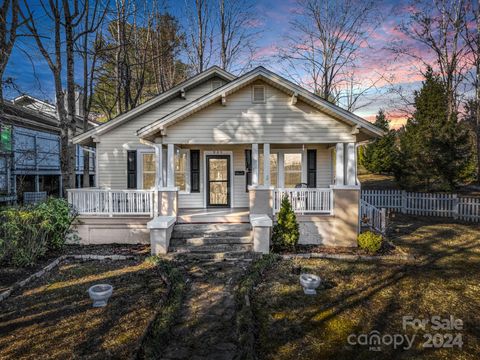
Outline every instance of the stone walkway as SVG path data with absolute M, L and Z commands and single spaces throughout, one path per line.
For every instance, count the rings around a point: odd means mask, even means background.
M 191 260 L 182 262 L 189 285 L 179 318 L 172 332 L 172 339 L 164 350 L 162 359 L 187 359 L 198 360 L 202 359 L 221 360 L 234 359 L 237 349 L 235 327 L 235 288 L 240 277 L 248 267 L 249 263 L 245 261 L 206 262 Z

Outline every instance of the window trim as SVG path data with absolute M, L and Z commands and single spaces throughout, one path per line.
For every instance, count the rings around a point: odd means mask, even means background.
M 154 149 L 150 148 L 137 148 L 137 189 L 144 189 L 143 182 L 143 154 L 155 154 Z M 186 190 L 179 190 L 178 193 L 181 194 L 190 194 L 190 149 L 175 148 L 175 152 L 178 150 L 187 154 L 186 159 L 185 182 L 186 186 Z M 163 179 L 166 179 L 166 171 L 167 153 L 166 149 L 163 149 L 163 164 L 162 175 Z
M 266 103 L 266 89 L 265 85 L 260 85 L 256 84 L 258 85 L 252 85 L 251 95 L 252 103 L 255 104 L 262 104 Z M 257 88 L 259 88 L 263 89 L 263 100 L 255 100 L 254 93 L 255 95 L 255 89 Z

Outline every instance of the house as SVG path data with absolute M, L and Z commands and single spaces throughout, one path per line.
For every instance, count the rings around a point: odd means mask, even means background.
M 27 95 L 23 95 L 11 101 L 4 100 L 3 112 L 0 116 L 0 202 L 22 201 L 24 192 L 44 192 L 48 195 L 58 196 L 61 194 L 62 182 L 60 162 L 61 145 L 60 138 L 60 130 L 54 106 L 48 103 Z M 77 187 L 83 186 L 83 148 L 78 144 L 76 163 Z M 90 183 L 94 185 L 94 150 L 90 149 L 89 153 L 90 169 Z M 77 131 L 83 131 L 82 119 L 77 117 Z M 90 123 L 90 128 L 98 124 Z
M 75 137 L 74 143 L 97 148 L 96 169 L 98 189 L 82 189 L 69 191 L 69 200 L 80 212 L 79 234 L 83 243 L 128 242 L 152 242 L 152 252 L 167 252 L 171 238 L 188 229 L 183 224 L 251 223 L 254 251 L 267 252 L 270 232 L 282 198 L 289 196 L 300 224 L 300 242 L 336 246 L 355 246 L 359 225 L 360 185 L 357 178 L 356 151 L 357 144 L 382 135 L 382 131 L 367 121 L 326 101 L 263 67 L 259 67 L 241 76 L 237 77 L 217 67 L 212 67 L 111 121 Z M 213 227 L 198 226 L 199 231 L 212 231 Z

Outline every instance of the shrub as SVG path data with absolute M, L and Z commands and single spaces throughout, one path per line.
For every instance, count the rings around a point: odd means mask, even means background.
M 376 234 L 370 231 L 368 231 L 361 233 L 358 237 L 358 246 L 369 253 L 373 254 L 377 252 L 380 250 L 382 243 L 382 236 L 378 234 Z
M 8 208 L 0 212 L 0 262 L 9 265 L 21 267 L 34 265 L 38 258 L 43 256 L 49 250 L 60 250 L 63 246 L 65 242 L 65 238 L 76 215 L 70 209 L 68 204 L 65 200 L 51 198 L 37 206 L 17 207 Z
M 273 250 L 276 251 L 295 250 L 299 237 L 299 226 L 296 220 L 295 214 L 291 206 L 289 199 L 285 196 L 282 200 L 280 210 L 277 217 L 277 223 L 273 226 L 272 242 Z

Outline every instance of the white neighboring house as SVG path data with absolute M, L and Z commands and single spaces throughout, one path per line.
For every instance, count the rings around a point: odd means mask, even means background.
M 355 246 L 359 225 L 360 185 L 357 178 L 356 144 L 383 135 L 382 131 L 367 121 L 322 99 L 261 66 L 237 78 L 217 67 L 212 67 L 111 121 L 75 137 L 74 143 L 96 147 L 97 190 L 76 189 L 70 192 L 70 200 L 81 214 L 82 223 L 78 230 L 84 243 L 121 242 L 149 242 L 149 231 L 145 225 L 152 219 L 149 229 L 170 229 L 175 223 L 220 222 L 251 222 L 254 236 L 267 242 L 271 225 L 283 196 L 289 196 L 300 223 L 301 242 L 337 246 Z

